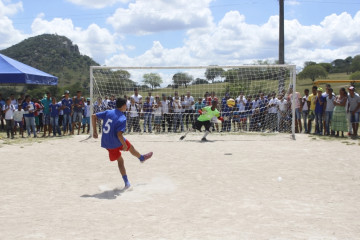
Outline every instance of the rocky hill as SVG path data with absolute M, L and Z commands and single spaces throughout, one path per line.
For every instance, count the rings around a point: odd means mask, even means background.
M 89 66 L 100 65 L 86 55 L 81 55 L 78 46 L 66 37 L 52 34 L 45 34 L 29 38 L 21 42 L 6 49 L 0 51 L 3 54 L 9 57 L 51 74 L 59 78 L 59 85 L 60 87 L 68 85 L 78 84 L 85 88 L 87 88 L 89 84 Z

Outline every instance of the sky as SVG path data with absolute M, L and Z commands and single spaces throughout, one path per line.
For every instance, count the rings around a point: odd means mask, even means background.
M 79 46 L 81 54 L 88 55 L 101 65 L 112 66 L 206 66 L 211 65 L 230 66 L 254 63 L 258 60 L 274 61 L 278 59 L 278 46 L 279 4 L 278 0 L 100 0 L 0 0 L 0 50 L 9 47 L 29 37 L 46 33 L 64 35 Z M 285 62 L 301 68 L 306 61 L 327 62 L 360 54 L 360 0 L 285 0 Z

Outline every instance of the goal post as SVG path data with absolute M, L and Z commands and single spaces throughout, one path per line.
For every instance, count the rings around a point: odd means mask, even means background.
M 213 131 L 226 132 L 289 132 L 295 140 L 295 94 L 290 94 L 291 89 L 296 93 L 296 65 L 245 65 L 241 66 L 185 66 L 163 67 L 132 67 L 110 66 L 90 66 L 90 85 L 91 113 L 114 108 L 113 98 L 124 97 L 128 98 L 127 119 L 127 132 L 164 132 L 168 133 L 186 131 L 198 115 L 197 111 L 200 107 L 211 104 L 212 99 L 218 100 L 218 109 L 225 120 L 214 124 Z M 236 102 L 235 107 L 228 107 L 225 101 L 232 97 Z M 138 89 L 135 95 L 134 89 Z

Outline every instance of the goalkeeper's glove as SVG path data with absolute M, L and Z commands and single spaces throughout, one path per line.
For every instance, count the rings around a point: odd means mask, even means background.
M 218 118 L 222 123 L 224 121 L 223 117 L 218 117 Z
M 200 110 L 202 109 L 198 110 L 198 112 L 201 116 L 202 114 L 202 110 Z

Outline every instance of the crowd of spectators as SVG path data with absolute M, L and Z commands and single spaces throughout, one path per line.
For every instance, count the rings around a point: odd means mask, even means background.
M 194 98 L 189 91 L 184 95 L 179 95 L 176 90 L 173 96 L 164 94 L 153 96 L 151 91 L 144 98 L 140 95 L 137 88 L 134 89 L 134 94 L 130 96 L 124 96 L 127 100 L 127 132 L 182 132 L 189 129 L 203 107 L 211 105 L 212 101 L 219 101 L 218 106 L 224 121 L 220 123 L 213 121 L 213 131 L 226 132 L 235 131 L 290 132 L 293 116 L 295 120 L 295 132 L 312 134 L 335 136 L 343 136 L 346 131 L 350 137 L 357 138 L 360 107 L 360 98 L 354 87 L 340 88 L 337 96 L 329 84 L 327 84 L 325 90 L 316 86 L 304 90 L 303 96 L 298 92 L 293 93 L 292 87 L 278 94 L 260 92 L 254 95 L 245 95 L 241 92 L 236 96 L 232 96 L 228 93 L 218 98 L 215 92 L 205 92 L 203 96 Z M 16 99 L 13 94 L 4 101 L 0 93 L 1 127 L 7 132 L 7 136 L 13 138 L 19 129 L 19 136 L 24 137 L 24 132 L 35 137 L 41 132 L 43 137 L 50 136 L 72 135 L 77 129 L 77 134 L 84 133 L 89 133 L 91 107 L 94 113 L 115 108 L 115 96 L 99 98 L 92 104 L 89 98 L 85 99 L 82 95 L 81 91 L 77 91 L 75 97 L 70 97 L 70 91 L 66 91 L 59 101 L 48 92 L 42 100 L 22 95 Z M 232 97 L 235 101 L 235 106 L 231 107 L 226 102 Z M 295 115 L 291 111 L 292 98 L 294 99 Z M 101 131 L 101 122 L 98 122 L 99 131 Z

